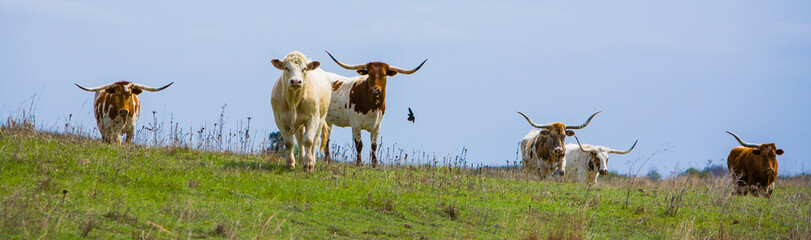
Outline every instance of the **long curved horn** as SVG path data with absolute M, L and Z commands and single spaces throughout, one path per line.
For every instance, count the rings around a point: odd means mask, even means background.
M 581 151 L 585 152 L 589 152 L 590 151 L 585 150 L 581 144 L 578 138 L 576 137 L 578 136 L 574 136 L 576 140 Z
M 519 111 L 516 112 L 518 113 L 524 117 L 528 122 L 530 125 L 536 128 L 542 128 L 547 129 L 551 126 L 547 125 L 540 125 L 535 123 L 527 116 L 523 113 Z
M 410 70 L 405 70 L 398 67 L 392 66 L 389 67 L 389 70 L 395 71 L 399 73 L 406 74 L 411 74 L 419 70 L 427 60 L 426 58 L 419 66 L 414 69 Z
M 74 83 L 76 86 L 83 90 L 90 92 L 95 92 L 100 91 L 105 89 L 111 85 L 113 84 L 108 84 L 89 89 L 81 86 L 76 83 Z
M 638 138 L 634 143 L 631 148 L 626 151 L 620 151 L 612 149 L 607 153 L 620 154 L 626 154 L 632 151 L 634 148 L 638 141 Z
M 731 135 L 739 142 L 741 146 L 748 147 L 756 148 L 760 146 L 757 144 L 755 144 L 747 143 L 742 140 L 736 135 L 733 133 L 729 131 L 726 131 L 727 133 Z
M 329 52 L 325 50 L 327 53 L 332 59 L 335 62 L 342 67 L 346 69 L 353 70 L 358 70 L 365 69 L 366 65 L 365 64 L 351 65 L 344 64 L 335 59 Z
M 160 91 L 172 85 L 175 82 L 172 82 L 169 84 L 159 88 L 155 88 L 139 84 L 132 84 L 136 87 L 140 89 L 152 92 L 155 92 Z
M 601 112 L 602 111 L 599 111 L 593 114 L 588 118 L 586 122 L 581 125 L 577 126 L 566 126 L 566 129 L 581 129 L 587 126 L 590 122 L 594 116 Z

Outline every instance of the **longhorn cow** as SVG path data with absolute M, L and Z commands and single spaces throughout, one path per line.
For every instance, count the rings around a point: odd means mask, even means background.
M 386 83 L 387 77 L 394 76 L 399 73 L 404 74 L 412 74 L 419 70 L 427 60 L 427 59 L 414 69 L 407 70 L 381 62 L 370 62 L 365 64 L 349 65 L 340 62 L 327 52 L 333 61 L 345 69 L 355 70 L 362 75 L 343 79 L 332 82 L 332 98 L 326 120 L 327 127 L 326 161 L 330 162 L 329 147 L 329 137 L 333 126 L 344 127 L 351 127 L 357 155 L 356 164 L 362 166 L 361 153 L 363 146 L 361 139 L 361 130 L 366 130 L 371 134 L 371 162 L 373 167 L 377 167 L 378 161 L 376 155 L 378 135 L 385 111 Z
M 781 149 L 778 149 L 774 143 L 753 144 L 745 142 L 732 132 L 725 131 L 736 139 L 740 145 L 732 149 L 728 157 L 728 165 L 729 173 L 735 177 L 737 187 L 732 193 L 736 195 L 745 195 L 750 191 L 754 197 L 758 197 L 761 191 L 766 192 L 765 197 L 770 198 L 773 190 L 778 171 L 778 164 L 776 159 L 776 155 L 781 155 L 785 152 Z
M 582 184 L 588 183 L 589 185 L 596 184 L 599 175 L 608 175 L 609 173 L 607 166 L 609 157 L 608 154 L 627 154 L 633 150 L 638 141 L 635 141 L 631 148 L 625 151 L 616 150 L 603 146 L 597 146 L 586 144 L 581 144 L 577 136 L 574 136 L 578 144 L 567 144 L 565 158 L 566 159 L 565 172 L 569 172 L 571 177 L 573 172 L 577 173 L 577 181 Z
M 172 85 L 173 82 L 165 86 L 158 88 L 150 87 L 143 85 L 125 81 L 117 82 L 92 88 L 86 88 L 74 83 L 78 87 L 83 90 L 91 92 L 95 92 L 94 103 L 94 114 L 97 121 L 97 125 L 104 142 L 120 144 L 122 143 L 121 135 L 127 134 L 125 141 L 130 143 L 134 135 L 135 125 L 140 115 L 140 101 L 137 95 L 145 91 L 155 92 L 160 91 Z
M 548 177 L 557 170 L 561 169 L 561 174 L 565 175 L 566 164 L 565 159 L 566 147 L 564 143 L 565 136 L 575 136 L 574 130 L 582 129 L 588 125 L 594 116 L 601 112 L 599 111 L 590 116 L 584 124 L 578 126 L 566 125 L 562 123 L 558 122 L 541 125 L 534 122 L 522 112 L 517 112 L 524 117 L 530 125 L 536 128 L 542 129 L 541 131 L 535 130 L 531 130 L 520 142 L 520 147 L 522 154 L 522 163 L 525 171 L 537 173 L 543 179 Z

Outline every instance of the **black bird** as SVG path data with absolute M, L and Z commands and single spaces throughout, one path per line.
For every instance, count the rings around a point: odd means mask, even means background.
M 408 109 L 409 113 L 408 114 L 408 118 L 407 120 L 412 122 L 413 124 L 415 121 L 415 117 L 410 107 Z

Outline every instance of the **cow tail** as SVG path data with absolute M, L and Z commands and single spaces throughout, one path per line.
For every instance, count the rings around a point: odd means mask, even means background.
M 329 127 L 326 123 L 327 122 L 322 122 L 321 137 L 320 135 L 321 140 L 319 146 L 319 152 L 324 150 L 328 141 L 328 137 L 329 139 L 331 129 Z

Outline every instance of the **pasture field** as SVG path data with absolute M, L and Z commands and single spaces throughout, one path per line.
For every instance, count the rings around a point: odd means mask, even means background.
M 210 238 L 241 239 L 687 239 L 811 239 L 811 179 L 807 176 L 779 179 L 772 199 L 730 196 L 731 182 L 728 178 L 695 178 L 683 177 L 654 182 L 642 178 L 607 177 L 591 188 L 558 180 L 542 181 L 510 168 L 466 168 L 430 165 L 385 165 L 376 169 L 343 163 L 326 164 L 317 161 L 315 173 L 305 173 L 301 169 L 287 170 L 282 159 L 272 155 L 219 153 L 173 147 L 115 146 L 76 136 L 36 132 L 29 127 L 0 127 L 0 239 L 205 239 Z

